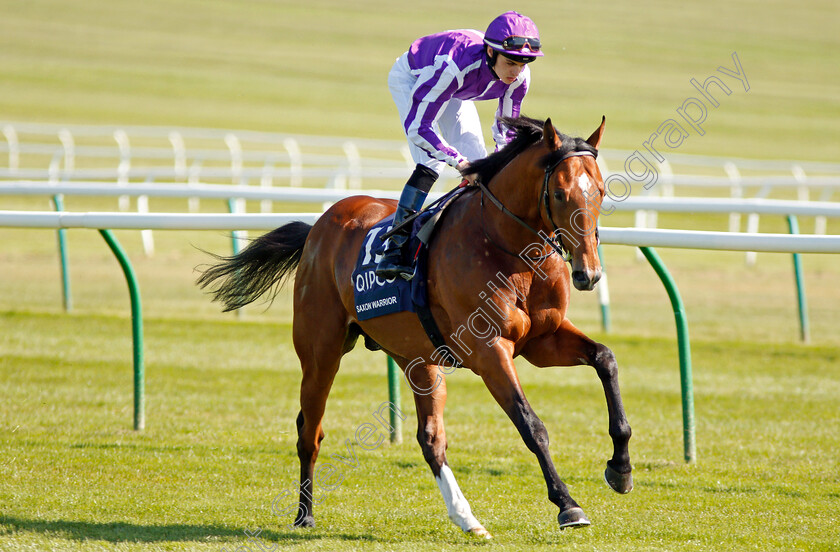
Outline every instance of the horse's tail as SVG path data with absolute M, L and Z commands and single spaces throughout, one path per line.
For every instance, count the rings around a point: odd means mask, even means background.
M 235 310 L 253 302 L 270 291 L 269 302 L 273 300 L 279 292 L 286 277 L 294 271 L 300 262 L 304 245 L 312 226 L 300 221 L 295 221 L 278 228 L 254 240 L 242 251 L 236 255 L 227 257 L 210 254 L 221 262 L 199 270 L 203 273 L 197 280 L 197 285 L 204 289 L 209 287 L 214 300 L 225 304 L 224 312 Z

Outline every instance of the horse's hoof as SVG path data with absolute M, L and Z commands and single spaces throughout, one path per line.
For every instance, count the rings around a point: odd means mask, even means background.
M 492 535 L 485 527 L 478 525 L 480 526 L 472 528 L 467 531 L 467 535 L 481 539 L 493 539 Z
M 306 516 L 302 518 L 296 519 L 293 525 L 298 528 L 314 528 L 316 524 L 315 523 L 314 517 L 310 515 L 311 516 Z
M 628 494 L 633 488 L 632 471 L 625 474 L 620 473 L 615 470 L 608 464 L 604 474 L 605 481 L 611 489 L 621 494 Z
M 561 531 L 568 527 L 574 528 L 586 526 L 590 526 L 590 522 L 586 517 L 582 509 L 578 507 L 573 507 L 558 514 L 558 521 Z

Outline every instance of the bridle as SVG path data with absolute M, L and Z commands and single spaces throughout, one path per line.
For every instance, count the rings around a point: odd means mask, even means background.
M 596 158 L 596 154 L 588 151 L 573 151 L 565 154 L 561 158 L 546 166 L 541 194 L 540 215 L 544 206 L 548 218 L 553 228 L 553 237 L 545 238 L 545 234 L 541 234 L 504 206 L 502 202 L 494 195 L 484 183 L 479 181 L 478 185 L 481 192 L 481 226 L 486 238 L 498 248 L 509 255 L 520 257 L 520 254 L 510 251 L 494 240 L 487 232 L 483 220 L 484 197 L 486 196 L 502 213 L 515 221 L 530 232 L 549 244 L 552 250 L 546 254 L 529 260 L 540 262 L 556 252 L 560 255 L 564 262 L 571 262 L 571 256 L 564 244 L 558 227 L 553 220 L 551 209 L 551 202 L 549 192 L 549 183 L 551 176 L 559 165 L 570 158 L 585 156 Z

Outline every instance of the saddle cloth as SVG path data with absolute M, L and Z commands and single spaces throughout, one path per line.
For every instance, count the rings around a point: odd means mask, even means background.
M 385 218 L 369 230 L 360 249 L 352 278 L 357 319 L 361 321 L 389 314 L 406 311 L 413 312 L 427 308 L 428 304 L 426 278 L 428 244 L 433 234 L 435 226 L 444 208 L 465 189 L 459 187 L 451 191 L 429 206 L 415 218 L 407 245 L 407 253 L 416 257 L 416 268 L 414 277 L 409 281 L 399 278 L 384 280 L 376 276 L 375 268 L 382 256 L 375 253 L 382 250 L 383 242 L 381 236 L 390 230 L 393 220 L 393 215 Z

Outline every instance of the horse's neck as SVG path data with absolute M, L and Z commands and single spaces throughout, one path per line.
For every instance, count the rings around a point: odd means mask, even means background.
M 545 229 L 540 214 L 540 187 L 542 183 L 542 174 L 537 167 L 531 155 L 518 157 L 512 161 L 492 179 L 488 185 L 490 191 L 509 213 L 505 213 L 488 199 L 484 197 L 480 223 L 499 248 L 510 253 L 518 254 L 540 240 L 536 233 Z M 514 219 L 510 214 L 521 220 L 530 230 Z
M 515 158 L 492 179 L 488 187 L 497 198 L 504 204 L 507 209 L 532 226 L 541 224 L 539 209 L 539 201 L 541 180 L 533 160 L 534 154 L 524 154 Z M 507 225 L 507 220 L 502 222 Z

